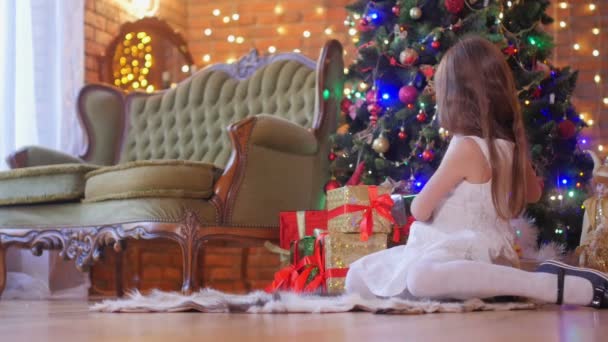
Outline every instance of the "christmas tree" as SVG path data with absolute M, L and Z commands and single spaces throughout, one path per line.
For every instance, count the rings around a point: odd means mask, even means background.
M 540 240 L 566 243 L 571 248 L 578 244 L 583 211 L 582 202 L 588 195 L 588 181 L 591 177 L 592 163 L 581 148 L 579 133 L 585 125 L 571 104 L 571 96 L 578 74 L 569 68 L 556 68 L 548 62 L 553 45 L 552 37 L 544 30 L 553 20 L 545 12 L 550 4 L 548 0 L 360 0 L 348 6 L 349 16 L 345 22 L 356 44 L 357 58 L 347 70 L 347 86 L 341 108 L 343 121 L 333 139 L 333 149 L 329 156 L 332 161 L 332 180 L 326 185 L 327 189 L 347 184 L 379 184 L 389 179 L 403 181 L 407 192 L 416 193 L 423 187 L 439 164 L 450 139 L 450 133 L 438 126 L 435 113 L 433 74 L 442 56 L 460 37 L 473 34 L 483 36 L 501 48 L 515 76 L 531 150 L 530 154 L 537 172 L 544 180 L 544 193 L 540 202 L 529 206 L 527 213 L 540 229 Z

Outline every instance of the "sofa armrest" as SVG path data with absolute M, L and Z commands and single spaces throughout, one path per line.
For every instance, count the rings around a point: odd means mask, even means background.
M 322 206 L 323 184 L 327 177 L 326 170 L 320 167 L 320 160 L 324 158 L 318 148 L 318 143 L 312 132 L 283 120 L 264 115 L 248 118 L 230 126 L 228 130 L 233 148 L 227 167 L 215 186 L 214 202 L 222 214 L 221 221 L 223 225 L 233 226 L 268 227 L 278 226 L 278 211 L 301 209 L 318 209 Z
M 87 84 L 80 91 L 78 99 L 78 117 L 86 133 L 86 148 L 85 153 L 80 157 L 87 162 L 96 165 L 113 165 L 119 160 L 121 147 L 125 133 L 125 97 L 123 91 L 110 85 L 100 84 Z
M 12 169 L 19 168 L 37 166 L 72 163 L 85 163 L 82 159 L 70 155 L 63 152 L 58 151 L 38 146 L 28 146 L 14 152 L 6 158 L 7 163 Z
M 261 114 L 254 117 L 254 126 L 249 139 L 249 143 L 258 146 L 286 153 L 302 155 L 314 155 L 317 151 L 319 145 L 316 138 L 312 132 L 288 120 L 276 116 L 264 114 Z

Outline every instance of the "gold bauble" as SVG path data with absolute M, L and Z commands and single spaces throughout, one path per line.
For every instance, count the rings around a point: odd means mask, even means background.
M 390 144 L 388 140 L 384 135 L 381 135 L 375 139 L 374 140 L 372 144 L 372 149 L 378 153 L 383 153 L 387 152 L 390 146 Z

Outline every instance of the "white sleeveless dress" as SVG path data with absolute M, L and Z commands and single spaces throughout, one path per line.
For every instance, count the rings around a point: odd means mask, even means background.
M 377 296 L 388 297 L 408 294 L 406 283 L 408 271 L 417 262 L 444 262 L 458 260 L 471 260 L 519 267 L 518 256 L 514 249 L 514 234 L 509 221 L 500 218 L 493 205 L 491 191 L 491 181 L 483 184 L 473 184 L 462 180 L 434 211 L 432 221 L 426 222 L 416 222 L 412 225 L 407 245 L 395 247 L 366 256 L 351 264 L 347 277 L 352 281 L 362 281 L 372 294 Z M 499 154 L 511 164 L 513 152 L 513 143 L 505 140 L 496 140 L 496 146 Z M 478 137 L 466 137 L 473 139 L 489 161 L 489 154 L 486 142 Z M 464 137 L 455 137 L 452 139 L 461 139 Z

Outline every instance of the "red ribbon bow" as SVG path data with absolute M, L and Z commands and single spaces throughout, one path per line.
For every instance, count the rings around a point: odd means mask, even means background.
M 297 254 L 298 246 L 296 245 L 294 249 L 295 250 L 293 263 L 275 273 L 273 282 L 264 291 L 271 293 L 280 290 L 290 290 L 297 293 L 302 292 L 313 292 L 321 286 L 325 287 L 325 267 L 321 242 L 328 233 L 322 233 L 316 239 L 313 254 L 299 259 Z M 319 273 L 307 285 L 306 283 L 311 273 L 316 267 Z
M 361 241 L 367 241 L 373 232 L 373 213 L 375 212 L 386 219 L 394 225 L 395 221 L 391 213 L 394 203 L 389 194 L 378 196 L 378 191 L 376 186 L 368 186 L 368 193 L 370 205 L 362 205 L 346 204 L 328 211 L 328 220 L 332 219 L 346 213 L 352 213 L 360 211 L 364 211 L 360 223 Z

